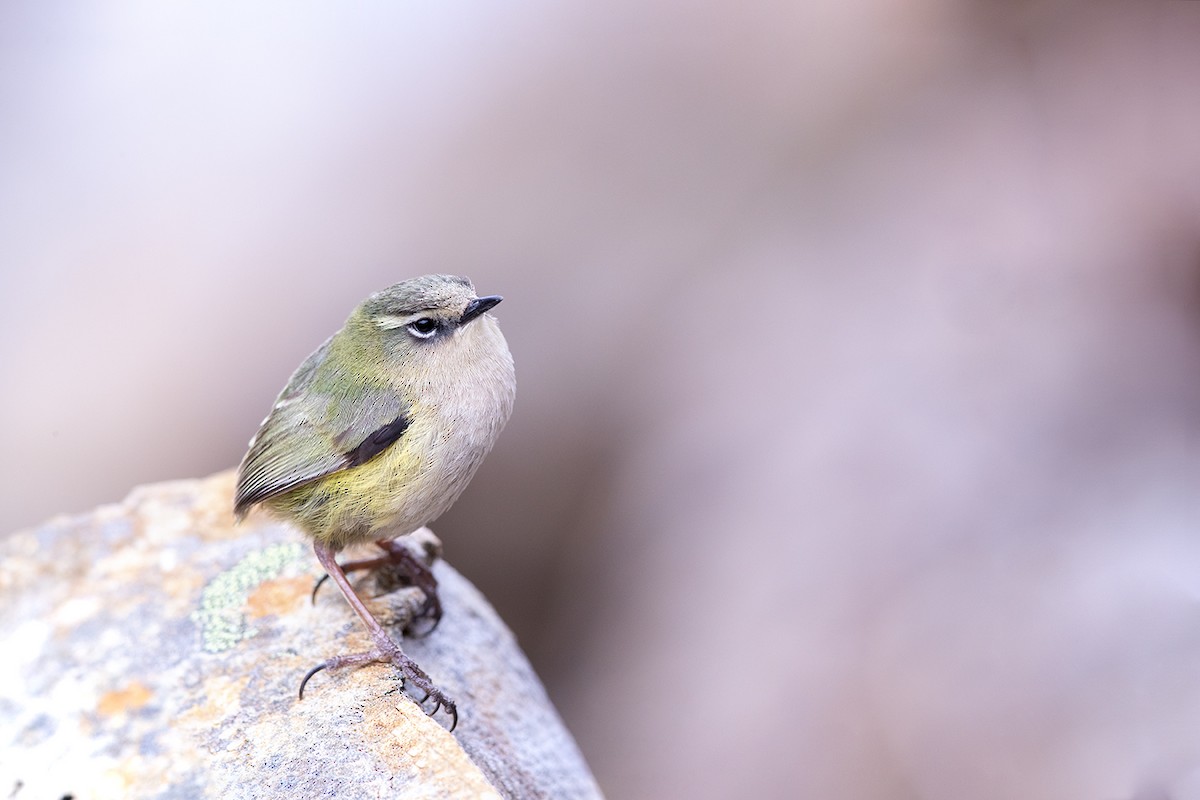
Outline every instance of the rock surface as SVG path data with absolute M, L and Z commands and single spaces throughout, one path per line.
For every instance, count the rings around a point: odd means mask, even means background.
M 46 798 L 209 797 L 587 798 L 601 796 L 591 774 L 511 633 L 474 587 L 441 560 L 435 566 L 446 616 L 427 638 L 402 640 L 404 648 L 458 704 L 460 722 L 451 735 L 445 714 L 430 718 L 400 690 L 394 669 L 381 665 L 314 676 L 301 702 L 295 698 L 299 680 L 309 668 L 332 654 L 366 649 L 367 634 L 335 588 L 325 587 L 313 606 L 309 595 L 320 569 L 300 534 L 260 514 L 235 526 L 231 513 L 232 474 L 139 488 L 123 503 L 12 535 L 0 547 L 0 798 Z M 371 601 L 380 616 L 402 621 L 420 598 L 416 589 L 400 588 Z

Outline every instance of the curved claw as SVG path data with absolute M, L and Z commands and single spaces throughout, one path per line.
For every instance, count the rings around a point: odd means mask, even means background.
M 452 717 L 452 722 L 447 732 L 453 732 L 457 725 L 458 717 L 456 705 L 440 692 L 436 691 L 427 691 L 422 699 L 417 701 L 419 706 L 424 710 L 424 703 L 432 697 L 434 701 L 433 707 L 425 713 L 430 717 L 435 716 L 439 709 L 445 710 Z
M 431 602 L 428 594 L 426 602 L 420 611 L 404 629 L 404 633 L 413 638 L 425 638 L 437 628 L 443 616 L 440 602 L 435 601 Z M 420 628 L 416 627 L 418 622 L 426 622 L 429 624 Z
M 312 677 L 319 672 L 328 668 L 328 662 L 324 662 L 309 670 L 303 678 L 299 687 L 298 699 L 302 701 L 304 694 L 305 686 Z
M 311 598 L 312 604 L 315 605 L 318 592 L 322 585 L 329 579 L 330 575 L 326 574 L 317 580 L 312 591 Z

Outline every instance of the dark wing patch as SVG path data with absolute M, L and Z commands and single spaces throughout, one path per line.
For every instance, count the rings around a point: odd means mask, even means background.
M 399 439 L 410 425 L 410 420 L 402 413 L 399 417 L 375 430 L 366 436 L 363 441 L 345 455 L 345 464 L 347 468 L 360 465 L 368 461 L 380 453 Z
M 239 469 L 235 497 L 235 512 L 240 518 L 255 504 L 326 476 L 365 462 L 397 441 L 409 425 L 405 404 L 394 388 L 382 385 L 364 386 L 355 404 L 338 415 L 326 389 L 330 340 L 310 356 L 297 370 L 252 441 Z

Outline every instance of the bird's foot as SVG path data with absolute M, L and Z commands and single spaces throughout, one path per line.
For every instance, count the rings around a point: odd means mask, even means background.
M 395 539 L 376 541 L 377 545 L 388 554 L 383 558 L 388 559 L 407 582 L 421 590 L 424 596 L 423 605 L 405 628 L 405 633 L 419 638 L 430 634 L 438 625 L 443 615 L 443 610 L 438 591 L 438 582 L 431 569 L 432 562 L 440 555 L 440 543 L 431 534 L 426 541 L 419 541 L 410 536 L 403 541 Z M 414 624 L 420 620 L 428 625 L 418 630 Z M 420 556 L 416 555 L 419 547 L 422 551 Z
M 404 633 L 419 638 L 426 636 L 436 628 L 444 614 L 438 593 L 438 583 L 429 565 L 414 553 L 414 549 L 397 540 L 378 540 L 375 544 L 384 551 L 384 555 L 373 558 L 350 561 L 341 565 L 342 570 L 347 573 L 357 571 L 388 568 L 406 585 L 415 586 L 424 594 L 424 602 L 404 628 Z M 317 581 L 312 592 L 312 600 L 315 605 L 317 593 L 329 577 L 328 573 Z M 436 549 L 431 552 L 427 545 L 424 554 L 430 563 L 438 556 Z M 425 623 L 418 629 L 417 622 Z
M 433 684 L 432 680 L 412 659 L 405 655 L 397 644 L 386 637 L 376 637 L 376 647 L 366 652 L 335 656 L 311 669 L 302 679 L 299 689 L 299 698 L 303 699 L 306 684 L 317 673 L 326 670 L 335 670 L 347 667 L 357 667 L 372 663 L 391 663 L 401 672 L 405 688 L 414 687 L 425 694 L 418 700 L 413 698 L 424 711 L 426 701 L 432 701 L 432 708 L 425 713 L 432 717 L 441 707 L 450 715 L 452 722 L 448 730 L 452 732 L 457 725 L 458 717 L 455 703 Z

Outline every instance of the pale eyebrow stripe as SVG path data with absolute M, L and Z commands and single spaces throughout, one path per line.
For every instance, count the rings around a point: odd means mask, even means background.
M 373 319 L 374 323 L 379 327 L 385 329 L 393 329 L 403 327 L 423 317 L 428 316 L 428 311 L 421 311 L 412 314 L 404 315 L 384 315 L 378 316 Z

